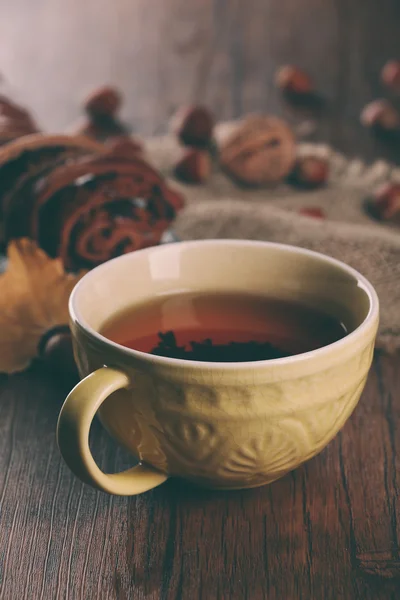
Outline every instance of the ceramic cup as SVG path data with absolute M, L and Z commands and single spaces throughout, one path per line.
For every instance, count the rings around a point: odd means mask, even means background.
M 322 450 L 344 424 L 358 402 L 371 364 L 378 323 L 378 299 L 373 287 L 355 270 L 331 258 L 299 248 L 263 242 L 212 240 L 177 243 L 138 251 L 107 262 L 88 273 L 75 287 L 70 300 L 70 313 L 75 355 L 83 379 L 71 392 L 63 405 L 58 422 L 58 443 L 64 459 L 74 473 L 85 482 L 106 492 L 123 495 L 139 494 L 161 484 L 169 477 L 180 477 L 210 488 L 234 489 L 255 487 L 272 482 Z M 100 335 L 103 324 L 122 310 L 162 294 L 180 291 L 249 292 L 297 301 L 325 311 L 344 323 L 351 331 L 346 337 L 320 349 L 287 358 L 245 363 L 211 363 L 165 358 L 125 348 Z M 99 469 L 91 454 L 88 443 L 90 425 L 96 413 L 107 430 L 141 462 L 138 466 L 117 474 L 106 474 Z

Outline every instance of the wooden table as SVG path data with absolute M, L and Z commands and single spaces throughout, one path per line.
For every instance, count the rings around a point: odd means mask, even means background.
M 400 360 L 378 354 L 359 406 L 340 434 L 321 455 L 273 485 L 251 491 L 229 493 L 200 491 L 174 480 L 143 496 L 127 499 L 100 494 L 76 481 L 59 457 L 54 434 L 58 411 L 67 389 L 38 369 L 0 380 L 0 597 L 5 600 L 41 599 L 102 600 L 216 600 L 383 600 L 400 598 Z M 255 109 L 283 111 L 272 85 L 275 66 L 292 60 L 309 69 L 328 100 L 328 110 L 312 138 L 322 139 L 351 154 L 358 153 L 368 159 L 387 155 L 398 161 L 400 154 L 398 147 L 374 139 L 357 124 L 362 104 L 382 94 L 378 72 L 386 59 L 400 55 L 400 3 L 396 0 L 278 0 L 213 0 L 84 0 L 15 0 L 2 7 L 0 26 L 0 69 L 49 130 L 64 128 L 78 114 L 78 100 L 84 89 L 111 79 L 126 92 L 125 118 L 145 133 L 160 131 L 176 105 L 196 98 L 209 104 L 222 119 Z M 96 424 L 93 428 L 93 450 L 102 469 L 119 470 L 131 464 L 130 459 Z

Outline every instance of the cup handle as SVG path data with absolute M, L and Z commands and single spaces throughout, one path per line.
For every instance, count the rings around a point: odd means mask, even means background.
M 166 481 L 167 475 L 149 466 L 141 464 L 122 472 L 114 474 L 107 474 L 101 471 L 94 460 L 89 447 L 89 432 L 92 421 L 97 411 L 101 405 L 111 393 L 129 386 L 129 378 L 121 371 L 107 367 L 103 367 L 89 375 L 76 385 L 65 400 L 60 413 L 57 426 L 57 442 L 62 455 L 69 468 L 78 478 L 92 486 L 108 493 L 119 495 L 137 495 L 147 491 L 161 484 Z

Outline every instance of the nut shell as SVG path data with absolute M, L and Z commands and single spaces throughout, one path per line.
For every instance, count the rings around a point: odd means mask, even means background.
M 247 118 L 241 122 L 233 133 L 223 143 L 220 148 L 220 163 L 223 169 L 234 179 L 240 183 L 255 186 L 278 183 L 290 172 L 295 161 L 296 148 L 294 135 L 288 125 L 282 120 L 275 117 L 253 115 Z

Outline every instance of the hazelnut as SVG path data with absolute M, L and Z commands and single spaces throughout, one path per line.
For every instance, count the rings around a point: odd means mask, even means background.
M 289 182 L 300 187 L 311 189 L 314 188 L 319 187 L 325 184 L 329 175 L 329 163 L 325 158 L 314 156 L 305 156 L 303 157 L 299 157 L 296 162 L 294 168 L 289 177 Z
M 99 133 L 97 124 L 96 124 L 91 121 L 87 121 L 86 119 L 81 121 L 71 127 L 71 133 L 75 135 L 82 135 L 96 140 L 99 139 Z
M 275 79 L 277 87 L 283 91 L 288 93 L 301 95 L 304 94 L 311 94 L 314 88 L 314 86 L 311 77 L 306 72 L 295 66 L 291 65 L 287 65 L 282 67 L 277 71 Z
M 310 217 L 320 219 L 324 219 L 326 218 L 325 213 L 321 208 L 317 207 L 303 207 L 303 208 L 299 210 L 299 214 Z
M 93 91 L 86 99 L 84 103 L 84 107 L 87 113 L 91 118 L 95 119 L 115 116 L 122 103 L 122 97 L 118 90 L 109 86 L 104 86 Z
M 200 147 L 206 146 L 211 142 L 213 130 L 214 122 L 212 115 L 206 108 L 199 106 L 190 106 L 178 110 L 172 121 L 172 129 L 184 145 Z
M 376 190 L 373 200 L 373 205 L 372 209 L 375 217 L 384 220 L 400 220 L 400 182 L 398 183 L 391 182 L 386 184 L 385 184 Z
M 224 141 L 220 147 L 220 162 L 222 167 L 233 179 L 242 184 L 254 186 L 277 183 L 283 179 L 292 169 L 295 158 L 295 141 L 293 133 L 287 124 L 279 118 L 259 115 L 253 115 L 244 119 Z
M 374 128 L 381 129 L 385 131 L 397 131 L 400 127 L 400 116 L 396 109 L 386 100 L 380 99 L 372 102 L 365 106 L 361 114 L 360 120 L 364 126 Z
M 76 135 L 84 135 L 92 139 L 103 142 L 120 137 L 127 137 L 127 129 L 124 124 L 121 123 L 117 120 L 111 117 L 104 117 L 100 119 L 85 119 L 76 124 L 71 128 L 71 132 Z
M 400 91 L 400 60 L 392 60 L 388 61 L 382 70 L 381 77 L 384 84 L 388 87 L 394 90 Z
M 22 107 L 16 104 L 3 95 L 0 95 L 0 125 L 2 137 L 7 137 L 6 133 L 10 133 L 10 140 L 14 137 L 18 137 L 32 133 L 36 133 L 38 130 L 37 126 L 30 114 Z
M 187 183 L 203 183 L 208 179 L 211 173 L 211 160 L 209 154 L 204 151 L 196 149 L 188 149 L 183 155 L 176 165 L 174 172 L 176 177 L 181 181 Z
M 132 137 L 126 135 L 124 136 L 118 136 L 109 138 L 106 142 L 106 146 L 111 150 L 114 156 L 130 158 L 132 156 L 137 156 L 143 153 L 143 149 L 142 144 L 137 140 Z

